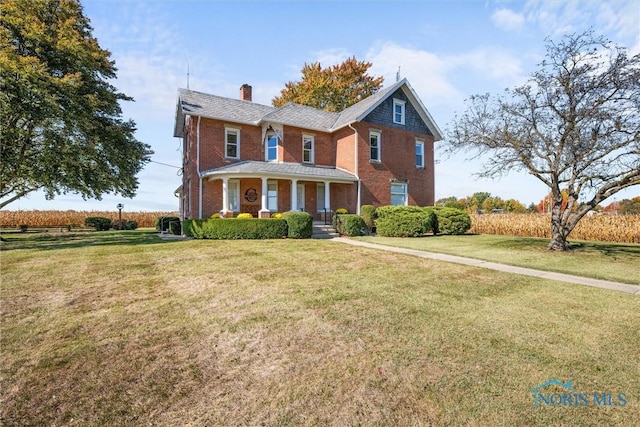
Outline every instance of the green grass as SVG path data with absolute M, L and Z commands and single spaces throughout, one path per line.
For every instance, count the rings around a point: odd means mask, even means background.
M 318 240 L 224 241 L 163 241 L 150 232 L 109 232 L 54 236 L 30 236 L 2 243 L 1 370 L 0 424 L 4 426 L 43 425 L 225 425 L 312 426 L 527 425 L 640 425 L 640 361 L 637 356 L 640 333 L 640 298 L 626 294 L 503 273 Z M 575 391 L 625 393 L 628 404 L 623 407 L 534 408 L 531 389 L 551 379 L 572 380 Z
M 491 235 L 478 235 L 470 234 L 457 236 L 431 236 L 420 238 L 393 238 L 373 236 L 363 236 L 356 239 L 379 244 L 467 257 L 517 266 L 576 275 L 631 284 L 640 285 L 640 244 L 634 244 L 576 241 L 570 243 L 571 251 L 565 253 L 551 252 L 545 248 L 550 240 L 546 239 Z

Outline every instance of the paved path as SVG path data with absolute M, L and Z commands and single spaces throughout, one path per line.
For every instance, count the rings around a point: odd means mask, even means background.
M 640 286 L 583 277 L 559 273 L 544 271 L 521 267 L 507 265 L 475 259 L 451 255 L 394 247 L 338 237 L 332 239 L 332 241 L 359 246 L 400 253 L 442 261 L 490 269 L 500 271 L 565 282 L 595 287 L 638 295 L 640 296 Z

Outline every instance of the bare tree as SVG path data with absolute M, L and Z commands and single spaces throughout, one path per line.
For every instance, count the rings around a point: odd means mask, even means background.
M 525 85 L 506 91 L 504 95 L 492 98 L 489 94 L 471 96 L 464 114 L 454 118 L 448 138 L 449 148 L 452 152 L 466 150 L 473 152 L 473 159 L 488 154 L 489 158 L 479 176 L 495 178 L 514 170 L 526 170 L 549 187 L 552 198 L 551 221 L 552 240 L 548 246 L 550 250 L 568 250 L 567 238 L 581 218 L 603 201 L 623 189 L 640 184 L 640 54 L 629 58 L 625 48 L 613 45 L 601 36 L 596 36 L 591 29 L 581 34 L 566 35 L 557 43 L 548 39 L 546 58 Z M 563 207 L 563 189 L 568 197 Z

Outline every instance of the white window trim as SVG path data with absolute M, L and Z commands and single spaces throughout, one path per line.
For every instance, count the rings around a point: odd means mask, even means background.
M 416 168 L 421 169 L 425 169 L 426 162 L 425 155 L 425 142 L 420 140 L 416 140 L 416 154 L 415 152 L 416 160 Z M 422 147 L 421 151 L 422 159 L 422 164 L 418 164 L 417 161 L 417 149 L 418 145 Z
M 279 140 L 278 134 L 275 132 L 268 132 L 265 138 L 265 161 L 269 161 L 274 162 L 278 160 Z M 268 154 L 269 156 L 269 145 L 268 147 L 270 137 L 272 137 L 273 136 L 277 137 L 276 138 L 276 155 L 274 159 L 269 159 Z
M 267 208 L 272 212 L 277 212 L 278 210 L 278 181 L 276 180 L 268 180 L 267 183 Z M 269 186 L 274 184 L 275 188 L 275 208 L 271 207 L 269 207 L 269 202 L 274 199 L 269 195 Z
M 376 136 L 377 138 L 377 154 L 378 154 L 377 158 L 370 158 L 371 163 L 372 162 L 381 162 L 381 132 L 372 130 L 369 133 L 369 152 L 371 157 L 371 141 L 372 137 Z
M 226 159 L 240 159 L 240 129 L 228 127 L 225 127 L 224 154 Z M 236 157 L 228 156 L 228 136 L 231 132 L 236 134 Z
M 228 180 L 228 205 L 227 209 L 231 211 L 240 212 L 240 180 Z M 233 208 L 234 195 L 236 204 L 235 209 Z
M 406 101 L 401 100 L 393 98 L 393 123 L 395 124 L 399 124 L 404 125 L 405 123 L 406 107 Z M 401 119 L 400 121 L 396 121 L 396 106 L 401 106 Z
M 323 183 L 318 183 L 317 185 L 316 196 L 316 202 L 317 212 L 322 212 L 326 209 L 325 202 L 325 197 L 326 191 L 325 184 Z
M 398 195 L 402 194 L 404 197 L 404 203 L 401 205 L 407 206 L 408 204 L 408 183 L 400 182 L 392 182 L 390 186 L 390 203 L 393 205 L 392 199 L 393 201 L 393 194 Z M 404 190 L 403 193 L 393 192 L 393 187 L 395 186 L 402 186 Z
M 303 134 L 302 139 L 302 162 L 311 164 L 315 163 L 315 138 L 313 135 Z M 308 141 L 307 140 L 311 142 L 311 147 L 309 151 L 309 160 L 307 161 L 304 160 L 305 148 L 305 141 Z

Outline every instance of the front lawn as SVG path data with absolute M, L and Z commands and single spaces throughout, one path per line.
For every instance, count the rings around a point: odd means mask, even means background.
M 106 232 L 53 236 L 25 236 L 1 245 L 2 298 L 0 355 L 2 359 L 0 423 L 5 426 L 44 425 L 338 426 L 503 425 L 640 425 L 640 365 L 638 341 L 640 334 L 640 297 L 346 245 L 326 240 L 205 241 L 163 241 L 149 232 Z M 552 379 L 572 382 L 573 392 L 589 395 L 588 406 L 535 407 L 532 389 Z M 592 394 L 612 393 L 613 399 L 593 401 Z M 544 392 L 561 396 L 564 390 L 552 384 Z
M 396 238 L 373 236 L 363 236 L 356 239 L 379 244 L 467 257 L 517 266 L 569 274 L 619 282 L 640 285 L 640 244 L 614 243 L 572 240 L 570 243 L 571 251 L 565 253 L 551 252 L 546 249 L 549 239 L 494 235 L 467 234 L 456 236 L 429 236 L 421 238 Z

